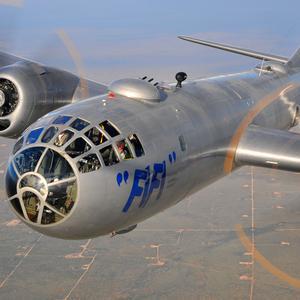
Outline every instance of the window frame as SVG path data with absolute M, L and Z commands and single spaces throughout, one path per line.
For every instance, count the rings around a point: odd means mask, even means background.
M 77 133 L 74 131 L 70 129 L 72 128 L 67 127 L 62 130 L 57 132 L 57 134 L 55 136 L 55 141 L 54 139 L 53 144 L 56 148 L 57 147 L 61 149 L 62 149 L 62 146 L 64 150 L 67 147 L 74 137 L 74 135 Z M 59 135 L 67 131 L 68 131 L 72 133 L 73 133 L 73 134 L 70 139 L 67 140 L 63 145 L 59 146 L 55 144 L 55 142 Z
M 114 123 L 107 119 L 103 121 L 99 123 L 98 122 L 98 127 L 104 132 L 112 139 L 116 138 L 120 136 L 122 136 L 122 132 Z M 108 131 L 104 128 L 101 127 L 101 124 L 105 123 L 106 122 L 119 134 L 112 136 L 110 135 Z
M 49 144 L 47 143 L 52 143 L 53 140 L 59 133 L 60 128 L 58 126 L 50 125 L 44 132 L 40 140 L 42 142 L 40 143 Z M 56 130 L 55 134 L 51 137 L 49 141 L 46 142 L 44 141 L 43 140 L 47 132 L 48 134 L 48 130 L 50 130 L 51 129 L 49 128 L 56 128 Z
M 137 133 L 131 133 L 129 134 L 128 134 L 127 138 L 125 139 L 127 139 L 132 150 L 132 154 L 133 153 L 135 158 L 140 158 L 144 156 L 146 156 L 145 147 L 144 149 L 143 142 Z M 141 146 L 143 153 L 142 155 L 138 156 L 136 155 L 136 151 L 134 146 L 129 137 L 131 135 L 136 137 L 138 141 Z
M 30 131 L 26 137 L 25 144 L 26 146 L 35 144 L 37 142 L 41 139 L 42 133 L 46 131 L 43 130 L 46 128 L 42 127 L 37 127 L 37 128 L 30 130 Z M 32 133 L 35 133 L 33 132 L 38 132 L 38 135 L 34 141 L 32 142 L 29 141 L 29 138 Z
M 65 125 L 73 119 L 73 116 L 65 115 L 59 115 L 52 121 L 51 125 Z M 60 118 L 66 118 L 68 119 L 64 122 L 58 122 L 56 121 Z
M 101 170 L 101 167 L 102 169 L 104 165 L 105 166 L 101 155 L 99 151 L 98 150 L 99 154 L 95 152 L 84 153 L 83 155 L 79 156 L 77 160 L 76 161 L 76 165 L 77 169 L 80 174 L 86 174 Z M 83 172 L 81 171 L 79 166 L 78 165 L 82 159 L 86 158 L 87 157 L 92 155 L 95 155 L 100 165 L 98 169 L 92 170 L 93 171 Z
M 119 156 L 119 154 L 114 144 L 112 143 L 109 144 L 103 147 L 98 149 L 99 154 L 103 163 L 103 167 L 111 167 L 118 164 L 122 161 L 123 161 Z M 111 147 L 113 150 L 118 160 L 119 161 L 111 165 L 107 164 L 109 165 L 106 164 L 102 154 L 101 151 L 102 150 L 106 148 L 109 148 L 107 147 Z
M 120 162 L 123 161 L 129 161 L 134 159 L 137 158 L 135 154 L 135 150 L 134 152 L 132 148 L 131 146 L 132 146 L 128 139 L 123 137 L 122 135 L 121 138 L 121 139 L 115 141 L 114 144 L 115 148 L 120 160 Z M 124 141 L 126 143 L 129 149 L 131 157 L 126 159 L 127 158 L 122 158 L 117 144 L 121 142 L 123 142 Z
M 66 154 L 72 159 L 75 160 L 79 157 L 86 154 L 86 155 L 93 150 L 93 146 L 87 137 L 84 136 L 86 135 L 78 134 L 74 139 L 74 134 L 73 136 L 65 145 L 64 149 L 63 149 Z M 86 151 L 74 157 L 70 156 L 67 152 L 66 149 L 74 142 L 78 139 L 82 138 L 85 142 L 89 147 L 90 148 Z M 76 136 L 76 133 L 75 134 Z
M 97 126 L 91 125 L 91 126 L 88 130 L 84 132 L 82 136 L 84 136 L 94 147 L 98 147 L 104 145 L 109 142 L 110 142 L 112 138 L 105 132 Z M 88 133 L 89 131 L 94 129 L 95 128 L 97 130 L 105 137 L 106 141 L 102 143 L 100 143 L 97 145 L 86 135 L 87 131 Z
M 67 126 L 69 127 L 77 131 L 77 132 L 81 132 L 85 129 L 87 129 L 91 124 L 90 122 L 82 118 L 78 117 L 77 117 Z M 72 124 L 76 122 L 78 120 L 85 122 L 87 125 L 86 124 L 83 128 L 79 129 L 78 129 L 74 127 L 72 127 Z

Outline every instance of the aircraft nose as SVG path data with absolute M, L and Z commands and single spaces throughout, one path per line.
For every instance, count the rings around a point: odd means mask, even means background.
M 9 165 L 6 175 L 6 188 L 9 200 L 15 212 L 24 220 L 31 225 L 46 226 L 63 221 L 71 212 L 77 200 L 77 179 L 73 169 L 67 159 L 53 149 L 45 147 L 30 147 L 16 154 L 12 159 Z
M 15 145 L 6 174 L 6 191 L 13 210 L 25 223 L 35 230 L 50 236 L 67 239 L 78 239 L 89 238 L 110 233 L 117 228 L 121 228 L 127 221 L 127 216 L 122 212 L 123 202 L 119 200 L 123 196 L 124 190 L 114 188 L 111 183 L 116 184 L 116 174 L 122 164 L 127 164 L 136 157 L 144 156 L 144 151 L 136 134 L 129 133 L 125 135 L 109 120 L 104 116 L 92 121 L 81 115 L 72 116 L 58 113 L 40 119 L 25 131 Z M 130 189 L 127 183 L 125 188 Z

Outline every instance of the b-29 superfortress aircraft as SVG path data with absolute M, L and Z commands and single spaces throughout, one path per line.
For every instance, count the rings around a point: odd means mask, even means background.
M 33 229 L 49 236 L 65 239 L 84 239 L 109 234 L 121 234 L 133 230 L 138 223 L 174 205 L 188 196 L 244 165 L 258 166 L 300 172 L 300 135 L 287 131 L 298 123 L 300 111 L 300 49 L 290 58 L 273 55 L 187 37 L 179 37 L 184 40 L 258 59 L 261 63 L 255 68 L 245 72 L 185 82 L 187 76 L 183 71 L 175 75 L 177 83 L 169 84 L 156 82 L 151 78 L 144 77 L 137 79 L 129 78 L 118 80 L 108 86 L 91 81 L 66 72 L 4 53 L 0 53 L 0 136 L 18 139 L 9 160 L 5 180 L 8 199 L 12 209 L 20 219 Z

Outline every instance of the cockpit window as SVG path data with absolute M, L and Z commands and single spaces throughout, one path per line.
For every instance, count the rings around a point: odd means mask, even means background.
M 69 130 L 65 130 L 59 134 L 55 140 L 54 143 L 55 146 L 60 147 L 64 145 L 66 143 L 73 137 L 74 134 L 75 133 Z
M 58 116 L 53 122 L 53 124 L 62 125 L 67 123 L 72 117 L 70 116 Z
M 144 155 L 145 153 L 141 143 L 139 139 L 136 134 L 132 134 L 128 136 L 128 138 L 134 150 L 136 157 L 140 157 Z
M 22 147 L 24 142 L 24 137 L 21 137 L 17 142 L 14 147 L 13 150 L 13 154 L 14 154 L 19 151 Z
M 47 188 L 44 182 L 41 178 L 37 176 L 32 174 L 33 175 L 28 175 L 22 178 L 22 179 L 19 184 L 20 189 L 27 187 L 31 187 L 38 191 L 42 196 L 45 196 L 47 191 Z
M 58 222 L 63 219 L 63 216 L 57 213 L 56 213 L 51 209 L 47 206 L 45 206 L 43 212 L 41 222 L 41 224 L 46 225 Z
M 36 147 L 34 148 L 30 148 L 23 151 L 17 155 L 16 156 L 14 160 L 16 167 L 18 171 L 21 175 L 27 172 L 35 171 L 34 170 L 44 150 L 44 148 L 40 147 Z
M 111 137 L 114 137 L 120 135 L 120 133 L 115 127 L 112 123 L 107 120 L 99 124 L 100 128 L 107 132 Z
M 181 135 L 178 137 L 180 146 L 182 152 L 185 152 L 187 148 L 187 144 L 186 143 L 183 135 Z
M 87 156 L 82 158 L 77 162 L 77 166 L 80 172 L 82 173 L 86 173 L 94 171 L 100 169 L 101 165 L 101 164 L 96 154 L 91 154 Z
M 27 138 L 26 143 L 26 144 L 30 144 L 35 143 L 38 139 L 40 135 L 43 130 L 43 128 L 37 128 L 39 129 L 35 129 L 30 132 Z
M 31 192 L 27 191 L 25 193 L 24 191 L 22 198 L 27 215 L 30 221 L 35 222 L 37 222 L 38 215 L 39 211 L 41 208 L 41 204 L 39 199 L 38 196 Z
M 107 141 L 107 139 L 103 133 L 99 131 L 96 127 L 93 127 L 85 133 L 85 137 L 86 136 L 97 146 Z
M 119 160 L 112 146 L 110 145 L 101 149 L 100 148 L 100 153 L 103 159 L 105 165 L 107 166 L 111 166 L 119 162 Z
M 46 143 L 50 142 L 50 141 L 54 136 L 57 133 L 58 129 L 59 128 L 55 127 L 52 126 L 48 128 L 44 134 L 41 141 L 44 143 Z
M 63 215 L 64 215 L 68 214 L 74 205 L 76 199 L 77 191 L 77 187 L 75 179 L 74 181 L 64 182 L 60 184 L 49 186 L 49 190 L 48 195 L 46 202 L 52 207 L 52 209 Z M 51 214 L 50 212 L 47 213 Z
M 65 151 L 70 157 L 74 158 L 90 150 L 91 148 L 91 147 L 84 139 L 80 137 L 73 141 L 65 150 Z
M 119 154 L 122 159 L 125 160 L 133 159 L 133 156 L 130 149 L 128 144 L 126 140 L 122 140 L 116 143 Z
M 48 149 L 39 167 L 38 172 L 40 174 L 45 178 L 48 183 L 54 182 L 65 179 L 70 178 L 75 176 L 75 175 L 70 165 L 65 158 L 64 158 L 55 151 L 51 150 L 53 149 Z
M 70 127 L 71 127 L 77 130 L 78 131 L 80 131 L 89 125 L 89 123 L 79 118 L 77 118 L 77 119 L 73 121 L 70 125 Z

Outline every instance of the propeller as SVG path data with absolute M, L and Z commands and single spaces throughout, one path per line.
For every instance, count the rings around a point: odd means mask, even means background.
M 77 71 L 77 75 L 80 77 L 80 85 L 81 95 L 84 99 L 89 97 L 89 91 L 88 84 L 86 78 L 85 70 L 82 61 L 81 56 L 73 41 L 72 40 L 65 30 L 61 29 L 57 30 L 57 34 L 61 41 L 62 41 L 74 63 Z

